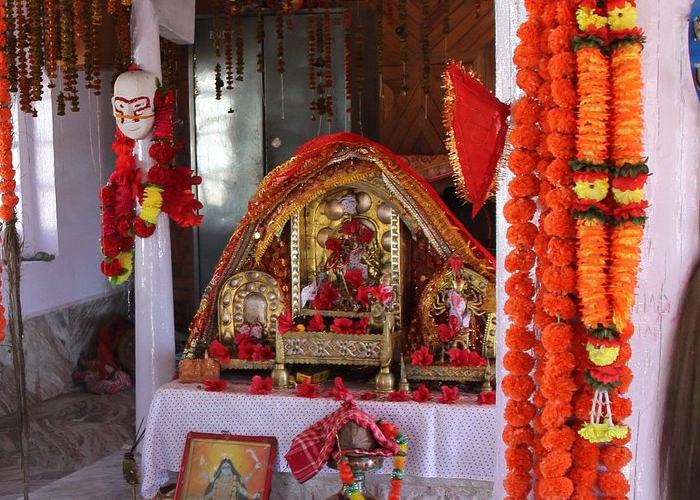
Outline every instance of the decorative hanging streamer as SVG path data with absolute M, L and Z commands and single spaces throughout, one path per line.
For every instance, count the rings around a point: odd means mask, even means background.
M 234 25 L 235 33 L 236 61 L 236 81 L 240 82 L 244 80 L 244 70 L 245 66 L 244 59 L 244 40 L 242 22 L 242 15 L 239 7 L 238 11 L 235 14 L 235 21 Z
M 74 30 L 76 18 L 74 14 L 72 0 L 60 0 L 61 43 L 61 67 L 63 75 L 63 87 L 62 91 L 65 100 L 70 102 L 70 108 L 73 113 L 79 111 L 79 100 L 77 86 L 78 77 L 77 68 L 76 35 L 80 30 Z
M 429 29 L 430 13 L 429 0 L 420 0 L 421 17 L 420 26 L 420 38 L 422 58 L 422 89 L 427 105 L 427 97 L 430 92 L 430 42 L 429 37 L 430 33 Z M 425 117 L 427 119 L 427 106 L 424 107 Z
M 407 38 L 407 0 L 398 0 L 398 19 L 399 23 L 396 31 L 400 39 L 400 58 L 402 65 L 402 77 L 401 92 L 405 95 L 408 91 L 408 77 L 406 69 L 406 65 L 408 57 Z
M 331 124 L 334 113 L 333 110 L 333 79 L 332 56 L 332 22 L 330 4 L 325 9 L 323 15 L 323 69 L 325 98 L 323 104 L 323 109 L 325 113 L 327 121 Z
M 345 79 L 346 123 L 345 130 L 351 130 L 347 123 L 348 118 L 352 110 L 352 99 L 353 91 L 352 80 L 354 76 L 352 71 L 353 47 L 352 12 L 350 8 L 346 6 L 344 10 L 344 45 Z
M 226 15 L 225 18 L 224 41 L 224 49 L 226 73 L 226 90 L 233 90 L 234 86 L 233 48 L 233 20 L 231 15 Z
M 31 104 L 31 81 L 29 73 L 28 54 L 28 25 L 25 8 L 27 3 L 23 0 L 16 0 L 16 30 L 17 36 L 16 53 L 15 57 L 17 62 L 18 74 L 19 108 L 24 112 L 33 114 L 33 108 Z M 61 0 L 65 2 L 70 0 Z
M 383 58 L 384 46 L 384 0 L 377 0 L 376 5 L 376 54 L 378 77 L 378 83 L 379 97 L 384 98 L 383 87 L 383 66 L 384 62 Z
M 4 20 L 6 29 L 2 31 L 5 33 L 6 42 L 4 50 L 5 55 L 9 59 L 7 77 L 9 81 L 10 92 L 15 93 L 18 89 L 18 71 L 16 55 L 17 51 L 16 25 L 15 18 L 15 10 L 16 0 L 5 0 L 5 15 Z M 48 3 L 56 0 L 47 0 Z
M 498 161 L 503 151 L 507 130 L 508 106 L 500 101 L 472 74 L 466 71 L 460 62 L 451 61 L 447 64 L 443 77 L 445 90 L 443 123 L 447 132 L 446 145 L 452 167 L 458 194 L 466 201 L 472 201 L 472 218 L 480 210 L 489 195 L 495 191 Z
M 131 0 L 108 0 L 107 11 L 114 17 L 117 42 L 115 48 L 113 78 L 114 81 L 116 77 L 127 69 L 131 61 L 130 18 Z
M 317 39 L 316 16 L 311 6 L 307 18 L 307 55 L 308 77 L 308 84 L 310 92 L 310 104 L 311 120 L 315 121 L 317 117 L 316 84 L 317 76 L 317 67 L 316 63 L 317 55 Z
M 89 88 L 92 89 L 95 95 L 101 95 L 101 88 L 100 65 L 98 55 L 98 36 L 101 30 L 103 21 L 102 0 L 91 0 L 90 7 L 90 29 L 89 33 L 91 50 L 90 60 L 91 72 L 91 79 Z M 88 57 L 86 53 L 86 73 L 88 70 Z
M 42 22 L 42 9 L 41 0 L 27 0 L 28 6 L 27 10 L 29 27 L 29 66 L 31 82 L 31 99 L 33 102 L 40 101 L 43 93 L 43 82 L 44 50 Z M 36 116 L 36 110 L 33 110 L 33 115 Z

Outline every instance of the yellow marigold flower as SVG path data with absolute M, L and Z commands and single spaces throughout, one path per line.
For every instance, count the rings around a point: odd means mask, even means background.
M 297 324 L 296 327 L 297 330 L 301 332 L 304 332 L 306 330 L 305 325 L 301 324 Z
M 597 366 L 606 366 L 612 364 L 618 357 L 620 349 L 618 346 L 596 346 L 589 342 L 586 346 L 586 349 L 589 355 L 589 359 Z
M 592 24 L 597 29 L 604 27 L 608 23 L 608 19 L 595 13 L 594 9 L 587 7 L 580 7 L 576 13 L 576 18 L 579 29 L 583 31 L 587 30 Z
M 578 198 L 586 200 L 594 200 L 597 202 L 601 201 L 606 198 L 609 187 L 608 179 L 598 179 L 591 181 L 581 180 L 575 182 L 573 189 Z
M 161 187 L 154 185 L 149 185 L 144 190 L 144 195 L 142 208 L 140 214 L 139 213 L 140 218 L 152 224 L 156 224 L 158 216 L 160 213 L 162 205 L 162 193 L 163 189 Z
M 622 439 L 626 437 L 629 430 L 626 425 L 615 425 L 608 423 L 597 423 L 587 422 L 579 429 L 578 434 L 585 439 L 592 443 L 602 443 L 609 442 L 613 439 Z
M 637 9 L 629 3 L 625 3 L 624 7 L 611 9 L 608 13 L 608 19 L 607 23 L 612 30 L 621 30 L 634 28 L 637 23 Z
M 644 198 L 644 189 L 642 188 L 631 190 L 622 190 L 615 188 L 611 188 L 616 202 L 623 204 L 636 203 L 642 201 Z

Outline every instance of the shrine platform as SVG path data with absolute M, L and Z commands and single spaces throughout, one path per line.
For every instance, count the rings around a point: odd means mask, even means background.
M 340 487 L 336 471 L 326 468 L 315 478 L 300 487 L 291 476 L 284 456 L 294 436 L 319 419 L 338 408 L 339 402 L 329 397 L 301 398 L 292 390 L 275 391 L 266 395 L 249 395 L 247 382 L 231 381 L 224 392 L 207 392 L 197 384 L 184 384 L 174 381 L 161 387 L 153 397 L 142 447 L 141 494 L 146 498 L 154 497 L 161 485 L 170 481 L 179 468 L 187 434 L 192 431 L 257 436 L 275 436 L 278 441 L 278 455 L 275 465 L 276 475 L 273 484 L 273 498 L 277 489 L 303 494 L 304 490 L 318 491 L 323 481 L 329 494 L 312 498 L 325 498 Z M 405 495 L 410 498 L 489 498 L 495 465 L 495 406 L 477 404 L 476 395 L 465 394 L 453 405 L 434 402 L 417 403 L 412 401 L 398 402 L 383 400 L 357 401 L 358 406 L 377 418 L 387 419 L 395 423 L 411 440 L 405 471 L 407 476 Z M 382 475 L 391 472 L 391 461 L 387 459 L 383 468 L 368 481 L 368 485 L 388 483 Z M 432 481 L 421 481 L 426 478 L 440 478 L 442 494 L 434 495 L 430 493 Z M 414 497 L 410 490 L 423 493 Z

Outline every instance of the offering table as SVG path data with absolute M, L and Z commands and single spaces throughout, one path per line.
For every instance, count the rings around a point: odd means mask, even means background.
M 276 470 L 284 472 L 290 471 L 284 458 L 293 437 L 314 422 L 338 408 L 339 402 L 324 396 L 310 399 L 297 396 L 293 390 L 278 390 L 266 395 L 253 395 L 248 393 L 248 385 L 244 382 L 230 382 L 224 392 L 207 392 L 196 384 L 184 384 L 174 381 L 161 387 L 154 396 L 149 413 L 142 449 L 141 495 L 145 498 L 153 498 L 162 484 L 168 481 L 169 473 L 179 470 L 186 437 L 189 431 L 258 436 L 275 436 L 278 441 L 278 458 L 275 465 Z M 478 405 L 475 395 L 463 395 L 455 404 L 442 404 L 435 401 L 419 403 L 413 401 L 399 402 L 380 400 L 357 401 L 358 405 L 378 419 L 383 418 L 394 422 L 411 440 L 405 471 L 407 475 L 425 478 L 445 478 L 484 481 L 492 481 L 495 467 L 495 405 Z M 391 461 L 387 461 L 379 474 L 390 474 Z

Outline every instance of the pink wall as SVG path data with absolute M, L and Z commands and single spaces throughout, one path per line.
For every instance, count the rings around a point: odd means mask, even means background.
M 632 489 L 630 498 L 644 500 L 660 498 L 658 490 L 658 444 L 668 360 L 676 318 L 686 278 L 698 250 L 698 231 L 700 140 L 699 108 L 691 77 L 687 54 L 687 20 L 691 2 L 687 0 L 638 0 L 639 21 L 647 34 L 647 44 L 644 52 L 646 139 L 650 167 L 653 173 L 649 181 L 648 196 L 651 203 L 643 252 L 643 266 L 639 278 L 638 301 L 635 311 L 636 334 L 633 340 L 634 353 L 631 363 L 636 377 L 630 391 L 634 404 L 634 413 L 629 421 L 633 432 L 632 448 L 635 457 L 628 470 Z M 502 100 L 517 96 L 510 59 L 516 42 L 515 31 L 523 16 L 522 1 L 514 2 L 496 2 L 497 16 L 497 90 Z M 501 479 L 503 475 L 503 444 L 497 443 L 497 476 L 493 499 L 503 498 Z M 500 264 L 506 252 L 505 223 L 500 217 L 498 254 Z M 499 323 L 500 354 L 504 352 L 502 339 L 505 323 L 502 317 Z M 499 304 L 503 303 L 503 273 L 499 273 Z M 506 192 L 499 193 L 499 204 L 504 204 Z M 500 394 L 498 413 L 502 416 L 502 394 Z

